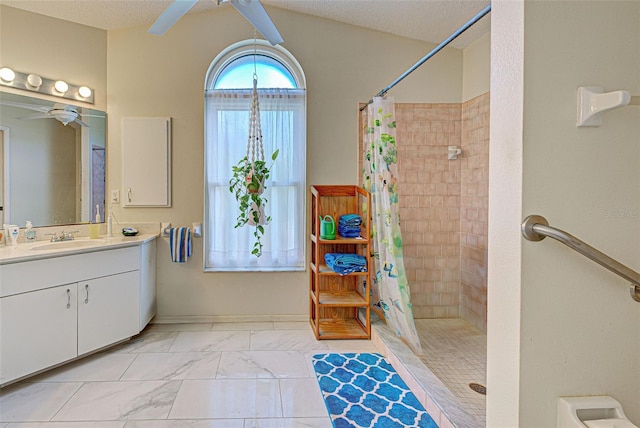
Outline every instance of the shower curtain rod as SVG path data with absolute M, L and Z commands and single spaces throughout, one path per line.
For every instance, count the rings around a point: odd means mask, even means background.
M 411 73 L 436 54 L 461 34 L 477 22 L 491 11 L 491 4 L 489 4 L 470 20 L 452 34 L 438 45 L 430 52 L 385 88 L 379 92 L 373 97 L 379 97 L 383 96 L 391 89 Z M 373 102 L 373 98 L 364 105 L 359 111 L 363 111 L 367 106 Z

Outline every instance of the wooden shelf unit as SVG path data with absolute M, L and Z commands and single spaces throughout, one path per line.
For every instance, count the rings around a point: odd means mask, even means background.
M 370 339 L 370 310 L 369 275 L 371 250 L 369 237 L 370 227 L 369 215 L 371 207 L 370 194 L 356 185 L 317 185 L 310 187 L 311 199 L 311 234 L 310 238 L 311 250 L 310 273 L 310 323 L 317 339 Z M 367 261 L 367 272 L 356 272 L 346 275 L 339 275 L 325 264 L 324 257 L 326 253 L 349 253 L 362 255 Z M 340 215 L 356 213 L 362 217 L 361 236 L 357 238 L 344 238 L 338 235 L 338 224 Z M 336 223 L 336 240 L 320 239 L 320 219 L 327 215 L 332 216 Z

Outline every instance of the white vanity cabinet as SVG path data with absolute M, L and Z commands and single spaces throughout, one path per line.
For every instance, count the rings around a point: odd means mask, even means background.
M 0 298 L 1 347 L 1 371 L 0 383 L 19 378 L 42 369 L 76 357 L 77 353 L 77 337 L 75 333 L 77 321 L 77 288 L 75 283 L 32 292 Z
M 121 248 L 67 255 L 61 255 L 16 263 L 0 264 L 0 386 L 29 375 L 74 359 L 126 339 L 137 334 L 144 328 L 155 313 L 155 239 L 147 242 Z
M 77 354 L 82 355 L 136 334 L 139 332 L 139 271 L 134 271 L 80 282 L 78 288 Z

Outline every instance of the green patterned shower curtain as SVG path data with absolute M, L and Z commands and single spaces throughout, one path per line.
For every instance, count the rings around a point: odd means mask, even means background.
M 372 238 L 374 250 L 374 270 L 372 275 L 372 302 L 384 312 L 387 324 L 391 328 L 417 353 L 421 353 L 421 347 L 415 327 L 409 289 L 403 261 L 403 245 L 400 227 L 398 202 L 396 125 L 393 98 L 375 97 L 366 112 L 366 128 L 364 133 L 363 187 L 371 193 L 372 215 Z

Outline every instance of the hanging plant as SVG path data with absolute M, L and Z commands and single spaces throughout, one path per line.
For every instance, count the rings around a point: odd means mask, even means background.
M 252 254 L 259 258 L 262 254 L 262 244 L 261 239 L 265 231 L 264 226 L 270 222 L 271 217 L 265 215 L 265 208 L 268 200 L 262 196 L 266 186 L 266 182 L 270 175 L 270 169 L 273 165 L 267 166 L 264 157 L 260 119 L 260 111 L 257 90 L 257 77 L 254 73 L 251 111 L 247 147 L 247 155 L 240 160 L 232 169 L 233 175 L 229 182 L 229 189 L 234 195 L 239 204 L 239 212 L 235 228 L 241 227 L 248 224 L 255 227 L 253 234 L 255 239 Z M 277 149 L 271 156 L 271 160 L 275 162 L 279 152 Z

